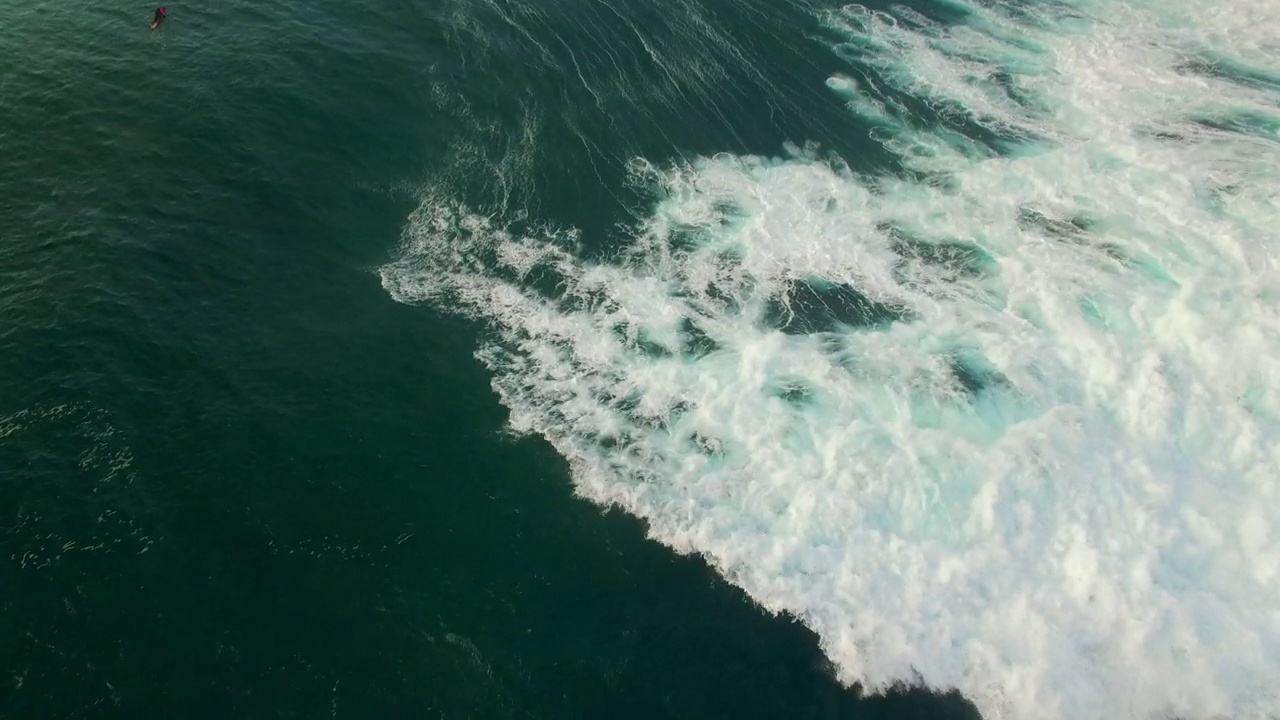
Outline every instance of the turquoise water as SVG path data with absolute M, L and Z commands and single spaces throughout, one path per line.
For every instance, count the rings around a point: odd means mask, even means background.
M 80 3 L 6 8 L 0 40 L 0 384 L 0 713 L 7 717 L 975 717 L 1263 717 L 1280 709 L 1269 679 L 1280 671 L 1278 490 L 1280 411 L 1275 265 L 1280 108 L 1266 4 L 1208 10 L 1160 5 L 914 3 L 912 8 L 740 0 L 665 3 L 373 1 L 361 5 L 222 2 L 170 8 L 164 28 L 146 31 L 152 7 Z

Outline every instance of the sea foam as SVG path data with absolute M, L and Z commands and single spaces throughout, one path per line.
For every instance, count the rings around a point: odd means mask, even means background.
M 793 148 L 777 158 L 722 155 L 681 162 L 634 159 L 631 176 L 653 199 L 624 252 L 606 261 L 582 259 L 573 230 L 514 231 L 505 218 L 430 191 L 407 224 L 400 255 L 381 270 L 384 286 L 400 302 L 427 302 L 490 322 L 493 337 L 479 353 L 516 431 L 540 434 L 569 460 L 578 493 L 647 519 L 652 537 L 682 552 L 699 552 L 764 607 L 793 614 L 816 631 L 840 679 L 876 693 L 904 683 L 959 689 L 988 718 L 1265 718 L 1280 710 L 1280 332 L 1276 251 L 1280 244 L 1280 71 L 1274 66 L 1280 9 L 1268 3 L 990 6 L 949 3 L 877 12 L 857 5 L 820 13 L 826 36 L 847 67 L 834 67 L 827 86 L 900 162 L 896 169 L 869 171 Z

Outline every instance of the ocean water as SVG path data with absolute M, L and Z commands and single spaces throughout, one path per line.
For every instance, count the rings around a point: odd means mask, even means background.
M 148 32 L 151 7 L 73 1 L 50 5 L 2 3 L 0 88 L 0 716 L 11 717 L 174 717 L 1260 719 L 1280 716 L 1280 9 L 1273 3 L 914 0 L 903 4 L 746 0 L 470 0 L 171 4 L 168 24 Z

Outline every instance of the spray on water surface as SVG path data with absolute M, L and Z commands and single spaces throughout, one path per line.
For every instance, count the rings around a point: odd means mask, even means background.
M 848 105 L 851 132 L 869 133 L 897 162 L 869 168 L 796 147 L 779 158 L 721 155 L 685 160 L 633 157 L 630 176 L 653 200 L 619 252 L 606 260 L 584 258 L 575 229 L 516 230 L 519 207 L 473 208 L 444 185 L 430 188 L 408 223 L 400 256 L 382 269 L 383 284 L 395 299 L 455 310 L 490 323 L 492 338 L 480 352 L 516 431 L 540 434 L 568 459 L 580 494 L 645 518 L 655 538 L 681 551 L 700 553 L 765 607 L 794 614 L 817 632 L 840 678 L 878 692 L 903 682 L 958 689 L 989 718 L 1275 717 L 1280 669 L 1280 283 L 1275 256 L 1280 218 L 1280 70 L 1275 69 L 1278 6 L 1248 1 L 1223 4 L 1177 3 L 988 5 L 939 2 L 919 9 L 848 7 L 815 11 L 824 41 L 835 52 L 827 88 Z

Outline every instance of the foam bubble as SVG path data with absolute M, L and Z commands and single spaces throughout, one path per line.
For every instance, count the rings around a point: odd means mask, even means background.
M 0 468 L 12 482 L 12 507 L 6 510 L 7 532 L 5 547 L 11 560 L 23 571 L 42 572 L 58 563 L 71 562 L 83 553 L 104 554 L 127 552 L 137 556 L 147 553 L 158 538 L 149 535 L 126 507 L 138 508 L 133 486 L 135 477 L 132 452 L 105 411 L 85 402 L 35 405 L 0 417 Z
M 891 14 L 850 6 L 822 16 L 838 50 L 866 80 L 834 71 L 828 85 L 901 161 L 899 172 L 869 174 L 794 149 L 782 158 L 719 156 L 666 166 L 635 160 L 633 179 L 653 190 L 653 206 L 625 252 L 605 262 L 581 259 L 572 231 L 521 232 L 447 197 L 429 196 L 408 221 L 401 256 L 382 270 L 383 285 L 400 302 L 434 302 L 491 321 L 495 337 L 480 353 L 517 431 L 539 433 L 570 461 L 578 492 L 646 518 L 654 537 L 681 551 L 701 553 L 769 610 L 792 612 L 817 632 L 841 679 L 878 693 L 902 682 L 961 690 L 989 718 L 1274 717 L 1280 710 L 1273 679 L 1280 676 L 1280 345 L 1276 264 L 1280 145 L 1270 123 L 1277 107 L 1272 39 L 1277 10 L 1263 3 L 1205 7 L 1055 5 L 994 8 L 947 3 L 926 14 L 895 7 Z

